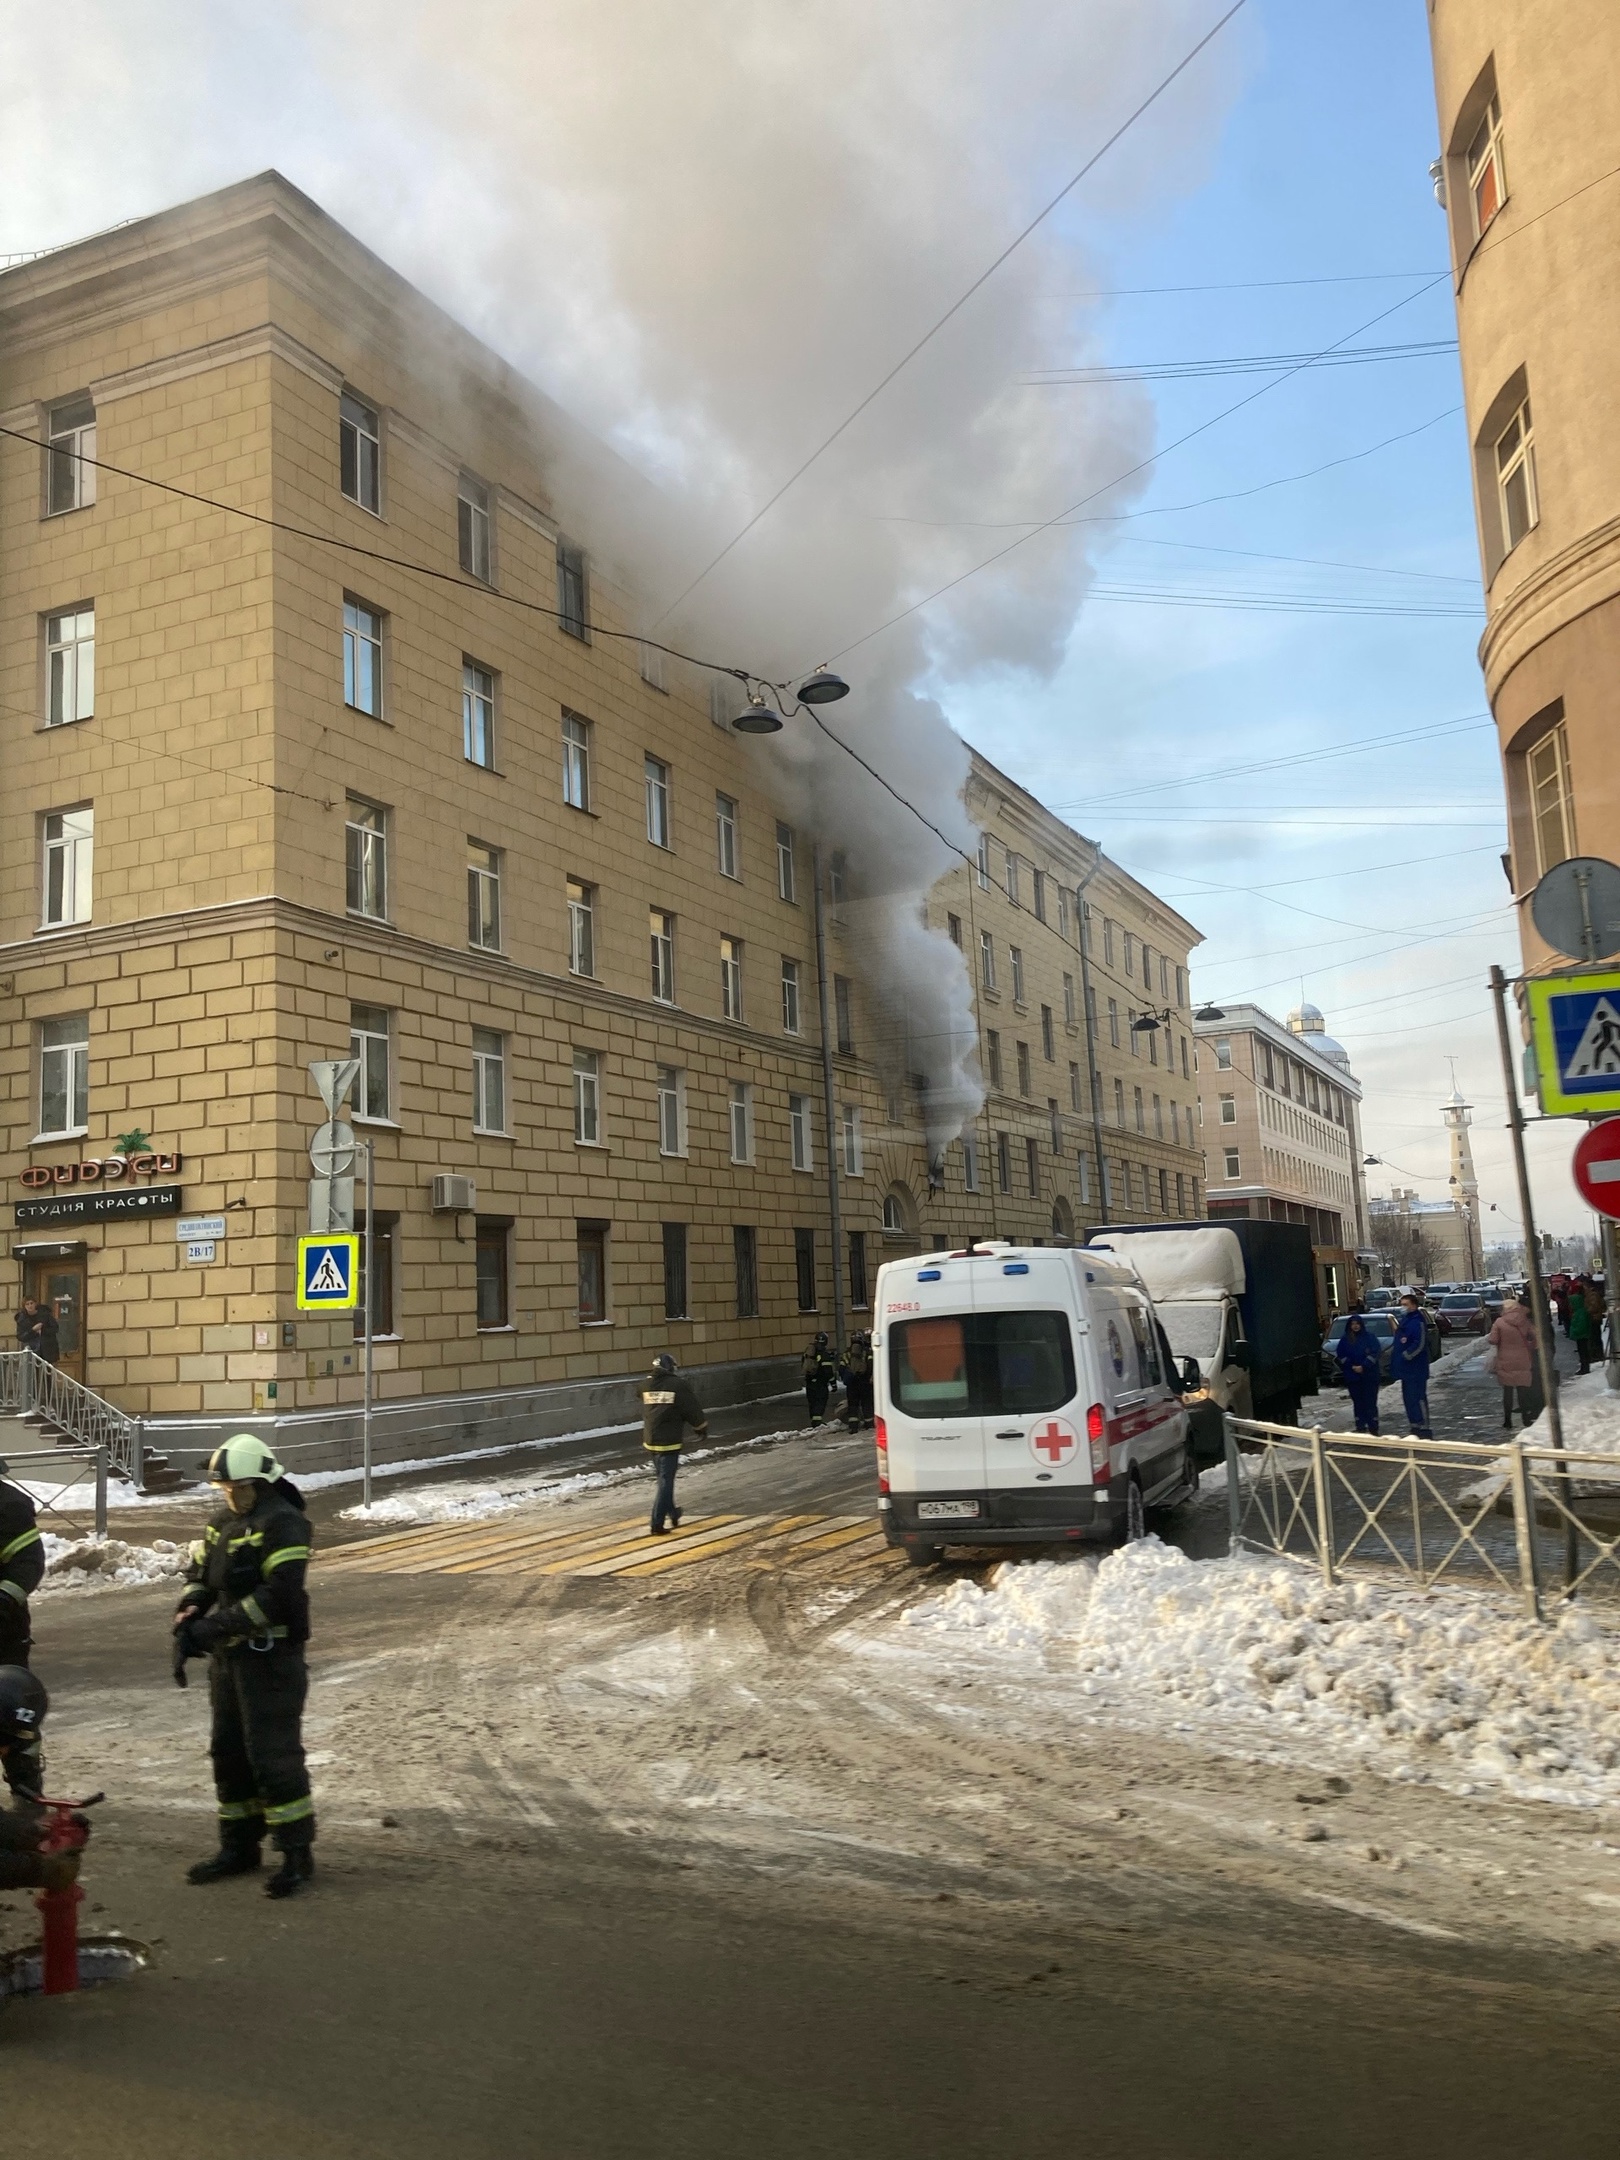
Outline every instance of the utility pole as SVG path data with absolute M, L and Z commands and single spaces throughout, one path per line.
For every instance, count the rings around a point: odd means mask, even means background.
M 814 891 L 814 918 L 826 1153 L 828 1202 L 832 1256 L 832 1279 L 835 1352 L 841 1357 L 845 1348 L 844 1263 L 834 1091 L 833 1044 L 830 1025 L 823 882 L 822 848 L 818 839 L 812 846 L 812 871 Z

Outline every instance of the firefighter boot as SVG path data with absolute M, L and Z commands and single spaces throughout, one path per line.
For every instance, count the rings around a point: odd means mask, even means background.
M 213 1858 L 195 1864 L 187 1870 L 187 1881 L 200 1885 L 259 1870 L 261 1863 L 259 1839 L 256 1835 L 251 1839 L 223 1837 L 219 1850 Z
M 312 1849 L 308 1846 L 286 1850 L 282 1855 L 280 1869 L 264 1885 L 267 1897 L 282 1899 L 296 1895 L 308 1887 L 313 1878 L 314 1862 Z

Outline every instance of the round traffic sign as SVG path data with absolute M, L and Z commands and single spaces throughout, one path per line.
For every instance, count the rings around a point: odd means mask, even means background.
M 1589 1206 L 1604 1216 L 1620 1218 L 1620 1116 L 1603 1120 L 1589 1128 L 1576 1145 L 1572 1167 L 1575 1184 Z
M 1602 858 L 1570 857 L 1544 873 L 1531 895 L 1530 908 L 1536 930 L 1555 951 L 1579 960 L 1595 961 L 1620 952 L 1620 868 Z
M 350 1124 L 333 1121 L 317 1129 L 309 1148 L 310 1161 L 317 1174 L 324 1177 L 344 1176 L 353 1169 L 355 1158 L 355 1134 Z

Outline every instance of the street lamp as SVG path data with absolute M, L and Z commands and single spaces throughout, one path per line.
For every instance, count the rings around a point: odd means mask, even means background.
M 755 691 L 743 711 L 730 723 L 735 731 L 750 735 L 766 735 L 781 731 L 783 724 L 782 718 L 768 706 L 761 692 Z
M 1193 1015 L 1195 1023 L 1211 1023 L 1223 1020 L 1226 1016 L 1224 1010 L 1211 1004 L 1207 1004 Z
M 1168 1025 L 1173 1016 L 1172 1009 L 1166 1008 L 1157 1011 L 1145 1011 L 1130 1022 L 1131 1032 L 1151 1033 L 1158 1031 L 1161 1025 Z
M 823 662 L 800 686 L 797 699 L 803 704 L 814 706 L 838 701 L 849 695 L 849 685 Z

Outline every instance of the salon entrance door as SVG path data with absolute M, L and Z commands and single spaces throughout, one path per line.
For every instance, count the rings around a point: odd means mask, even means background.
M 59 1344 L 59 1370 L 85 1385 L 85 1318 L 87 1279 L 87 1257 L 83 1251 L 62 1255 L 25 1255 L 23 1294 L 55 1313 Z

